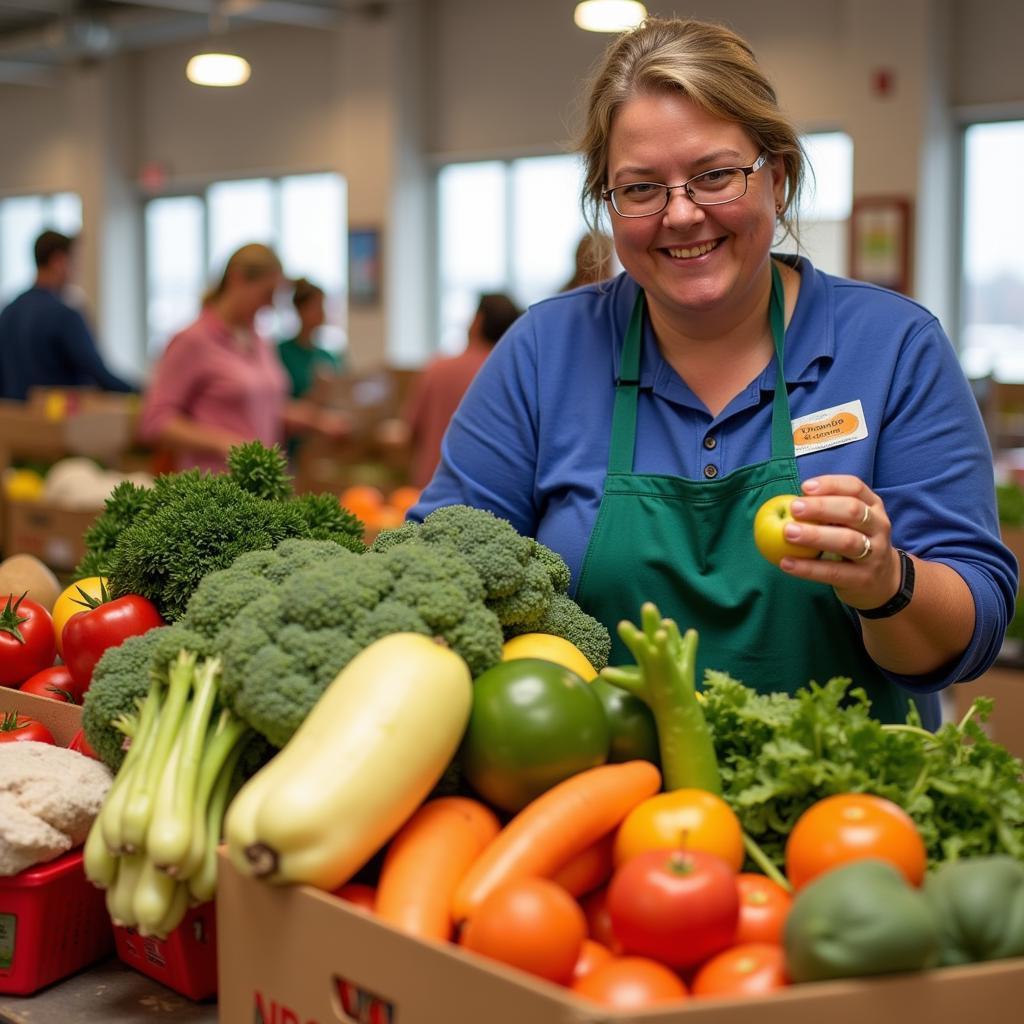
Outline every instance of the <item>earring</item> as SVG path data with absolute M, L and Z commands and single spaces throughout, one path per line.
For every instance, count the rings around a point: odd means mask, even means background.
M 782 210 L 782 202 L 777 201 L 775 205 L 775 211 L 777 215 L 781 214 Z

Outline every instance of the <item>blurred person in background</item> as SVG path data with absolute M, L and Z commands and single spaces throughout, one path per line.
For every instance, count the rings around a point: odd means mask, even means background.
M 342 363 L 337 355 L 322 348 L 317 344 L 316 331 L 326 323 L 324 291 L 304 277 L 295 280 L 292 301 L 299 318 L 299 332 L 295 337 L 279 342 L 278 354 L 291 382 L 291 395 L 295 398 L 300 398 L 308 394 L 318 376 L 333 376 L 342 370 Z
M 74 239 L 53 230 L 45 230 L 35 241 L 34 256 L 37 273 L 33 286 L 13 300 L 0 314 L 0 398 L 24 400 L 31 388 L 39 386 L 62 387 L 89 386 L 113 392 L 134 392 L 135 388 L 109 370 L 100 355 L 92 334 L 82 314 L 67 303 L 63 296 L 72 278 Z
M 466 350 L 457 356 L 437 357 L 426 366 L 413 385 L 403 410 L 401 427 L 396 430 L 412 448 L 410 483 L 417 489 L 427 485 L 440 461 L 442 440 L 450 420 L 471 382 L 495 345 L 520 314 L 520 310 L 506 294 L 482 294 L 476 312 L 468 328 Z
M 230 447 L 249 441 L 283 445 L 288 434 L 311 431 L 340 440 L 350 432 L 344 417 L 289 398 L 289 380 L 274 348 L 255 330 L 256 313 L 273 304 L 276 290 L 284 282 L 280 261 L 272 249 L 260 243 L 244 245 L 229 258 L 219 283 L 205 296 L 199 318 L 171 339 L 156 366 L 144 400 L 139 432 L 141 440 L 171 452 L 174 469 L 197 468 L 223 472 Z
M 614 263 L 614 246 L 611 238 L 601 231 L 593 230 L 582 237 L 575 250 L 575 269 L 573 274 L 561 290 L 566 291 L 589 284 L 596 283 L 610 279 L 615 274 Z

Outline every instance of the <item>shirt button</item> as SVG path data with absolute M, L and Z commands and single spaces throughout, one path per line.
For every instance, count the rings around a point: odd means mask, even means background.
M 714 464 L 705 465 L 703 472 L 705 477 L 709 479 L 713 479 L 717 477 L 719 472 L 718 468 Z
M 716 448 L 717 444 L 717 439 L 713 435 L 709 435 L 704 438 L 703 444 L 706 450 L 712 450 Z

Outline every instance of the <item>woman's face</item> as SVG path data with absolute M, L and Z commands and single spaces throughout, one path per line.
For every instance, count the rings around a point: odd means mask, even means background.
M 698 207 L 681 189 L 671 193 L 668 207 L 659 214 L 638 218 L 624 218 L 609 210 L 617 253 L 623 266 L 645 290 L 649 304 L 663 316 L 685 325 L 697 323 L 705 313 L 717 320 L 735 310 L 740 316 L 757 295 L 775 230 L 775 203 L 783 198 L 784 181 L 781 160 L 772 157 L 760 170 L 749 176 L 747 194 L 734 202 L 714 207 Z M 743 127 L 712 116 L 681 95 L 665 92 L 635 95 L 620 108 L 612 124 L 608 149 L 608 187 L 639 181 L 678 185 L 700 172 L 723 167 L 753 165 L 760 153 Z
M 300 305 L 297 311 L 304 330 L 310 331 L 322 326 L 326 320 L 323 295 L 319 293 L 314 293 Z

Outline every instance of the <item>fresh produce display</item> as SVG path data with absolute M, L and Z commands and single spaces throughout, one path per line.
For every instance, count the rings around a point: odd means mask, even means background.
M 674 1003 L 687 998 L 687 989 L 677 974 L 657 961 L 635 956 L 622 956 L 601 965 L 573 985 L 573 991 L 588 1001 L 619 1010 L 639 1010 L 667 1003 Z
M 552 880 L 575 897 L 582 897 L 606 884 L 610 878 L 614 868 L 613 853 L 614 833 L 609 833 L 568 861 L 551 876 Z
M 938 963 L 939 933 L 936 917 L 923 892 L 909 884 L 897 868 L 883 860 L 863 859 L 828 871 L 804 887 L 795 898 L 785 926 L 784 943 L 788 972 L 796 983 L 918 970 Z
M 591 681 L 590 686 L 601 702 L 609 725 L 610 737 L 608 761 L 614 763 L 639 759 L 648 760 L 658 766 L 660 757 L 658 735 L 653 716 L 649 708 L 642 700 L 599 676 Z
M 53 605 L 52 616 L 58 655 L 63 656 L 63 630 L 70 618 L 110 598 L 107 589 L 108 580 L 100 575 L 77 579 L 60 592 Z
M 580 650 L 563 637 L 545 633 L 525 633 L 514 636 L 505 642 L 502 651 L 502 661 L 510 661 L 520 659 L 537 658 L 556 663 L 574 672 L 586 682 L 590 682 L 596 678 L 597 671 Z
M 520 811 L 536 797 L 568 777 L 606 762 L 610 739 L 608 721 L 598 696 L 578 674 L 558 664 L 535 657 L 504 661 L 482 673 L 474 680 L 472 709 L 459 757 L 464 777 L 473 790 L 498 809 L 512 813 Z
M 229 566 L 240 553 L 272 548 L 286 538 L 299 537 L 333 541 L 350 551 L 363 551 L 362 523 L 341 507 L 333 496 L 315 494 L 293 495 L 280 450 L 253 442 L 234 447 L 228 456 L 228 474 L 205 475 L 196 470 L 160 476 L 149 489 L 124 481 L 109 496 L 103 512 L 85 534 L 86 554 L 75 575 L 107 575 L 113 596 L 136 594 L 151 599 L 167 622 L 179 619 L 200 580 L 210 572 Z
M 0 562 L 0 595 L 13 594 L 24 594 L 51 612 L 62 589 L 54 573 L 42 562 L 31 554 L 19 553 L 11 555 Z
M 927 877 L 923 892 L 937 916 L 939 928 L 939 964 L 945 966 L 1024 956 L 1024 864 L 1005 855 L 945 863 Z
M 49 612 L 40 604 L 22 595 L 0 595 L 2 606 L 0 610 L 0 685 L 16 685 L 38 672 L 53 665 L 56 654 L 56 648 L 52 620 Z
M 231 805 L 225 825 L 229 853 L 240 871 L 274 882 L 308 882 L 330 891 L 346 881 L 401 827 L 431 790 L 454 754 L 469 718 L 472 680 L 465 662 L 456 654 L 422 635 L 398 633 L 377 640 L 356 656 L 334 680 L 283 751 L 244 786 Z
M 53 744 L 54 740 L 52 735 L 45 725 L 28 716 L 20 715 L 14 712 L 8 712 L 0 716 L 0 744 L 8 744 L 24 742 L 32 742 Z
M 689 630 L 683 635 L 674 621 L 662 618 L 656 606 L 648 601 L 641 609 L 641 627 L 625 620 L 617 626 L 620 637 L 636 661 L 636 666 L 605 668 L 601 674 L 603 678 L 643 701 L 651 709 L 656 726 L 660 749 L 660 762 L 667 790 L 692 787 L 721 793 L 719 770 L 711 735 L 697 696 L 695 673 L 696 653 L 698 638 L 695 630 Z
M 67 703 L 80 704 L 84 691 L 75 683 L 66 665 L 55 665 L 35 673 L 18 686 L 20 691 L 63 701 Z
M 777 943 L 755 943 L 738 944 L 714 956 L 701 966 L 694 977 L 692 985 L 692 995 L 700 997 L 752 997 L 763 996 L 785 987 L 789 982 L 783 949 Z
M 739 874 L 736 879 L 739 893 L 740 907 L 736 936 L 737 944 L 764 943 L 781 944 L 784 924 L 792 903 L 792 897 L 789 891 L 774 880 L 757 873 L 745 872 Z

